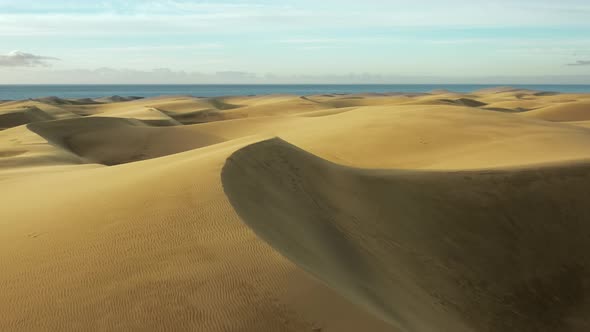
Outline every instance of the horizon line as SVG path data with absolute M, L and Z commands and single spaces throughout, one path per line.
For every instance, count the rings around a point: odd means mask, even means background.
M 495 86 L 499 87 L 522 86 L 524 85 L 529 86 L 590 86 L 590 83 L 0 83 L 0 87 L 7 86 L 139 86 L 137 85 L 146 86 L 323 86 L 377 86 L 423 86 L 427 85 L 448 86 L 458 86 L 462 85 L 481 86 Z

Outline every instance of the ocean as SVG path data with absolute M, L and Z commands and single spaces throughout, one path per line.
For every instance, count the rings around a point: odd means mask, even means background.
M 409 84 L 347 85 L 319 84 L 305 85 L 300 85 L 0 85 L 0 100 L 13 100 L 54 96 L 62 98 L 96 98 L 116 95 L 123 96 L 153 97 L 164 95 L 190 95 L 200 97 L 211 97 L 243 95 L 293 94 L 298 95 L 331 94 L 366 93 L 389 93 L 393 92 L 410 93 L 423 93 L 438 89 L 444 89 L 456 92 L 462 92 L 466 93 L 481 89 L 499 86 L 492 84 L 487 85 L 475 84 Z M 510 87 L 547 91 L 567 93 L 590 93 L 590 85 L 529 85 L 515 84 Z

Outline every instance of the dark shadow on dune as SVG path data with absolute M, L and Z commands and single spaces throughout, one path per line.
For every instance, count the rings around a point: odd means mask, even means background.
M 8 111 L 0 115 L 0 130 L 14 127 L 34 122 L 53 120 L 54 118 L 49 114 L 38 108 L 34 106 L 27 106 L 17 109 Z
M 273 139 L 245 147 L 228 158 L 222 172 L 224 190 L 237 213 L 257 234 L 284 255 L 339 292 L 404 331 L 569 332 L 590 331 L 590 190 L 590 162 L 533 166 L 486 170 L 450 171 L 372 170 L 349 168 L 323 160 L 279 139 Z
M 561 94 L 558 92 L 546 91 L 542 91 L 532 94 L 535 96 L 552 96 Z
M 27 152 L 27 150 L 10 150 L 6 151 L 0 151 L 0 158 L 4 158 L 18 156 L 23 154 Z
M 173 119 L 184 125 L 188 125 L 195 124 L 212 122 L 217 121 L 222 121 L 231 119 L 243 118 L 247 116 L 242 114 L 237 113 L 233 113 L 229 116 L 226 112 L 216 109 L 203 109 L 190 112 L 178 113 L 171 111 L 159 110 L 163 113 Z
M 207 101 L 212 105 L 214 109 L 221 110 L 229 110 L 239 108 L 243 106 L 241 105 L 237 105 L 226 102 L 224 98 L 207 98 Z
M 498 112 L 509 113 L 519 113 L 528 111 L 528 109 L 520 108 L 510 109 L 506 108 L 492 107 L 483 107 L 482 109 L 494 111 Z
M 28 129 L 46 139 L 49 143 L 72 153 L 90 162 L 111 166 L 165 156 L 198 148 L 224 141 L 223 138 L 191 130 L 183 126 L 149 126 L 146 122 L 135 119 L 104 117 L 86 117 L 31 123 L 27 125 Z
M 100 104 L 104 103 L 90 98 L 70 99 L 65 99 L 53 96 L 48 97 L 44 97 L 32 99 L 34 101 L 52 105 L 60 106 L 67 105 L 86 105 Z
M 140 99 L 144 99 L 144 97 L 130 96 L 123 97 L 123 96 L 114 95 L 112 96 L 99 98 L 91 99 L 96 103 L 110 103 L 125 102 L 132 101 Z
M 440 99 L 440 101 L 453 105 L 463 106 L 472 107 L 479 107 L 487 105 L 487 104 L 474 99 L 464 98 L 460 98 L 458 99 Z

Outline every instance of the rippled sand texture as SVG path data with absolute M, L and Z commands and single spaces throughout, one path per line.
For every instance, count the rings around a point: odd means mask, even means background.
M 0 102 L 0 331 L 85 330 L 298 331 L 589 331 L 590 202 L 590 95 L 558 94 L 501 88 L 466 95 L 442 91 L 426 94 L 280 96 L 201 98 L 178 96 L 144 99 L 121 98 L 66 100 L 55 98 Z

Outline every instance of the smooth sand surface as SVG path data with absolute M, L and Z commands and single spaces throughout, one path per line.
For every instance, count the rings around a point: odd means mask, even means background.
M 581 101 L 574 101 L 541 107 L 525 114 L 522 115 L 550 121 L 579 121 L 590 120 L 590 115 L 588 111 L 590 108 L 590 99 Z
M 340 292 L 404 331 L 583 331 L 589 329 L 588 277 L 590 224 L 590 195 L 587 190 L 590 183 L 590 161 L 542 166 L 490 170 L 456 171 L 369 170 L 343 167 L 320 159 L 277 138 L 251 145 L 233 154 L 228 160 L 222 175 L 225 191 L 239 214 L 252 229 L 281 253 Z
M 0 330 L 15 331 L 89 330 L 292 331 L 590 331 L 588 252 L 590 209 L 590 136 L 589 95 L 559 94 L 503 88 L 463 95 L 445 91 L 419 95 L 387 94 L 295 96 L 284 95 L 207 98 L 176 96 L 142 99 L 121 97 L 69 100 L 52 97 L 0 103 L 0 211 Z

